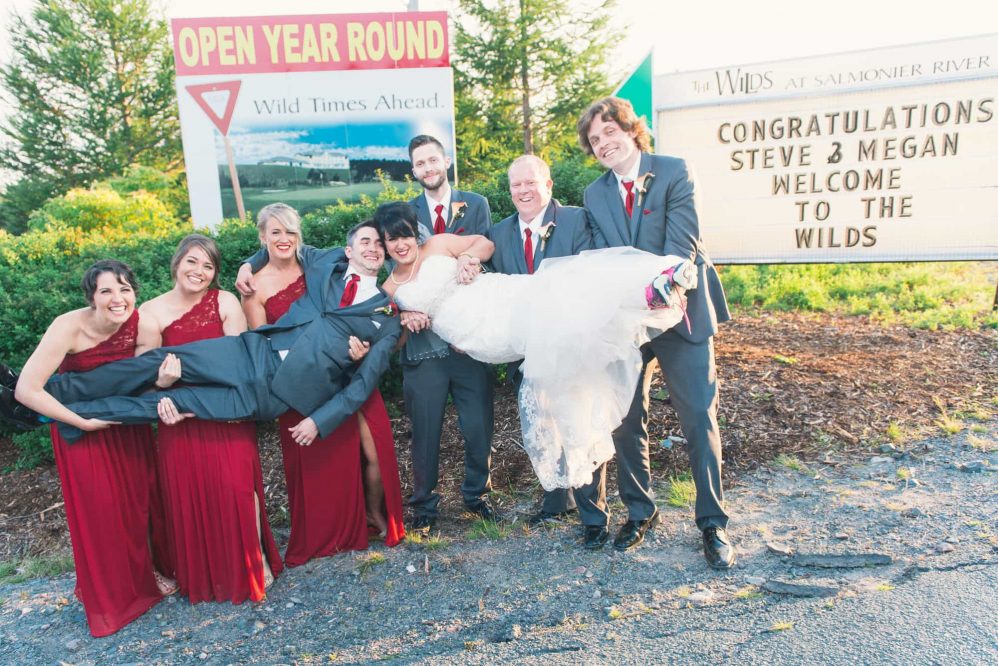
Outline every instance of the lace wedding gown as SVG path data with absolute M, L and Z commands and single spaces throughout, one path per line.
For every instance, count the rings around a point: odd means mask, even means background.
M 481 274 L 468 286 L 457 283 L 457 259 L 445 256 L 426 257 L 415 280 L 399 286 L 394 296 L 402 309 L 424 312 L 430 316 L 432 329 L 454 347 L 480 361 L 494 363 L 523 360 L 519 401 L 524 447 L 544 489 L 577 487 L 591 481 L 593 471 L 615 454 L 611 436 L 631 405 L 641 365 L 640 345 L 684 319 L 679 304 L 653 310 L 648 307 L 645 288 L 664 271 L 684 262 L 680 257 L 655 255 L 629 247 L 590 251 L 574 256 L 545 259 L 534 275 Z M 685 261 L 682 284 L 695 287 L 695 269 Z

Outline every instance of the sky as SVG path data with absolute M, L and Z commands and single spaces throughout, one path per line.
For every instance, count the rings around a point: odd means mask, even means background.
M 998 3 L 993 0 L 950 0 L 926 5 L 930 8 L 918 10 L 916 0 L 829 0 L 825 2 L 807 2 L 799 0 L 618 0 L 617 20 L 627 36 L 615 48 L 615 69 L 622 74 L 631 71 L 654 46 L 654 72 L 658 74 L 761 62 L 998 32 Z M 400 11 L 416 2 L 422 11 L 453 8 L 453 0 L 317 0 L 154 0 L 152 5 L 163 8 L 166 15 L 179 17 L 316 13 L 354 13 L 362 6 L 364 11 Z M 10 9 L 26 12 L 34 0 L 0 0 L 0 61 L 9 58 L 6 29 Z M 588 0 L 577 0 L 573 6 L 585 6 Z

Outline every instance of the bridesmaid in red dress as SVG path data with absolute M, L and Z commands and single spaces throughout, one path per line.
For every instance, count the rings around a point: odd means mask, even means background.
M 255 422 L 220 423 L 191 418 L 171 426 L 161 421 L 158 431 L 158 469 L 177 581 L 192 604 L 204 601 L 230 601 L 236 605 L 248 599 L 257 602 L 265 598 L 265 589 L 283 567 L 265 512 L 261 465 L 257 445 L 257 431 Z M 194 233 L 181 241 L 171 263 L 174 288 L 142 305 L 138 353 L 160 346 L 173 346 L 204 339 L 239 334 L 246 330 L 246 319 L 235 296 L 217 289 L 217 271 L 221 260 L 214 240 Z M 173 376 L 180 377 L 179 361 L 170 355 L 164 365 Z
M 54 320 L 22 370 L 15 393 L 18 401 L 43 415 L 78 427 L 88 433 L 73 445 L 64 441 L 53 424 L 50 431 L 63 494 L 76 571 L 76 595 L 83 605 L 92 636 L 102 637 L 116 632 L 160 601 L 163 595 L 176 592 L 176 584 L 155 570 L 149 535 L 158 508 L 156 466 L 151 428 L 147 425 L 126 426 L 77 416 L 45 391 L 44 384 L 55 371 L 84 371 L 134 355 L 139 322 L 135 304 L 137 284 L 129 267 L 119 261 L 99 261 L 86 271 L 81 285 L 90 307 L 64 313 Z
M 279 417 L 279 428 L 287 485 L 292 528 L 284 560 L 288 566 L 299 566 L 311 559 L 349 550 L 367 549 L 369 533 L 380 536 L 388 546 L 397 545 L 404 537 L 401 490 L 390 422 L 380 392 L 376 389 L 361 408 L 356 418 L 348 420 L 324 440 L 317 440 L 307 447 L 296 444 L 289 431 L 305 417 L 292 410 Z M 261 243 L 269 252 L 269 263 L 254 276 L 255 294 L 242 300 L 250 327 L 276 322 L 306 290 L 305 278 L 296 256 L 300 239 L 300 220 L 294 209 L 284 204 L 273 204 L 261 210 L 257 220 Z M 364 352 L 360 342 L 353 338 L 351 357 L 357 360 Z

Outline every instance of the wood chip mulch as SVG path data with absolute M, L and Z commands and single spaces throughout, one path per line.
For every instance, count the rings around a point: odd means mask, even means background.
M 938 424 L 948 416 L 994 414 L 998 397 L 998 333 L 992 330 L 926 331 L 897 326 L 884 327 L 865 318 L 799 314 L 742 314 L 715 338 L 721 399 L 719 408 L 726 478 L 736 482 L 738 474 L 768 463 L 782 453 L 803 458 L 867 455 L 887 438 L 887 428 L 894 422 L 907 440 L 943 433 Z M 27 471 L 0 473 L 0 561 L 70 550 L 56 467 L 49 466 Z M 500 505 L 523 504 L 541 493 L 525 455 L 519 448 L 520 436 L 516 405 L 508 386 L 496 391 L 496 422 L 493 463 L 493 482 Z M 653 472 L 658 478 L 683 473 L 689 466 L 681 442 L 663 447 L 683 435 L 657 374 L 651 410 L 651 456 Z M 440 486 L 443 513 L 460 512 L 460 486 L 463 474 L 463 449 L 455 411 L 449 407 L 442 444 Z M 279 533 L 288 525 L 285 485 L 275 429 L 270 426 L 261 428 L 261 452 L 269 518 Z M 388 405 L 393 414 L 404 497 L 411 491 L 408 447 L 409 427 L 400 402 Z M 0 438 L 0 469 L 10 468 L 18 455 L 8 440 Z M 608 491 L 613 492 L 613 470 Z

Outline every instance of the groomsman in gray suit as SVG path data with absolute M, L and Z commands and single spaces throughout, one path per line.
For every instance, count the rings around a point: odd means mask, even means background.
M 718 399 L 713 340 L 718 325 L 730 318 L 720 279 L 703 245 L 694 200 L 694 182 L 683 159 L 650 154 L 650 133 L 629 102 L 611 96 L 595 102 L 582 114 L 577 126 L 580 145 L 610 171 L 587 186 L 583 200 L 592 217 L 595 247 L 633 246 L 659 255 L 676 255 L 694 262 L 698 270 L 698 287 L 686 292 L 691 331 L 681 323 L 643 346 L 644 365 L 631 409 L 614 435 L 620 496 L 628 510 L 628 518 L 614 539 L 614 547 L 624 551 L 637 546 L 660 520 L 651 488 L 647 426 L 650 379 L 656 363 L 660 366 L 685 436 L 697 493 L 695 512 L 697 526 L 701 530 L 705 557 L 712 568 L 730 568 L 737 554 L 726 532 L 728 517 L 724 509 L 721 475 L 721 445 L 716 415 Z
M 387 296 L 375 285 L 385 252 L 373 222 L 367 221 L 350 230 L 347 247 L 327 250 L 304 248 L 303 266 L 308 290 L 278 321 L 241 334 L 151 350 L 139 356 L 106 364 L 86 373 L 65 373 L 52 376 L 44 389 L 80 416 L 124 423 L 156 422 L 159 399 L 169 397 L 178 411 L 209 420 L 271 420 L 291 408 L 307 415 L 291 432 L 302 446 L 330 433 L 363 404 L 386 369 L 402 329 Z M 180 358 L 183 386 L 168 391 L 135 395 L 156 381 L 161 363 L 167 354 Z M 358 365 L 351 360 L 349 336 L 371 343 L 370 349 Z M 84 433 L 59 423 L 66 440 L 75 441 Z
M 413 530 L 427 532 L 435 527 L 440 497 L 435 491 L 439 476 L 439 454 L 444 414 L 449 394 L 456 408 L 465 447 L 465 477 L 461 488 L 464 504 L 468 511 L 488 520 L 502 520 L 486 497 L 491 488 L 490 469 L 494 421 L 493 400 L 493 376 L 490 366 L 452 349 L 429 329 L 425 314 L 403 312 L 401 321 L 410 331 L 401 355 L 405 403 L 412 426 L 411 448 L 413 472 L 413 492 L 408 503 L 414 510 Z M 492 225 L 488 201 L 480 195 L 451 188 L 447 174 L 451 161 L 439 140 L 426 134 L 411 139 L 408 148 L 414 176 L 425 191 L 410 201 L 416 212 L 422 233 L 451 233 L 461 235 L 486 234 Z
M 489 263 L 494 271 L 507 274 L 533 274 L 545 259 L 573 255 L 592 248 L 592 235 L 587 213 L 583 208 L 563 206 L 552 199 L 552 180 L 549 165 L 540 158 L 533 155 L 523 155 L 512 162 L 508 171 L 510 194 L 517 213 L 501 221 L 491 229 L 489 236 L 495 245 L 495 251 Z M 608 539 L 608 515 L 605 494 L 605 475 L 600 475 L 593 483 L 573 490 L 565 489 L 545 491 L 540 510 L 528 518 L 528 524 L 533 526 L 557 520 L 578 508 L 585 531 L 584 546 L 588 549 L 600 549 Z M 507 366 L 518 389 L 523 379 L 519 363 Z

